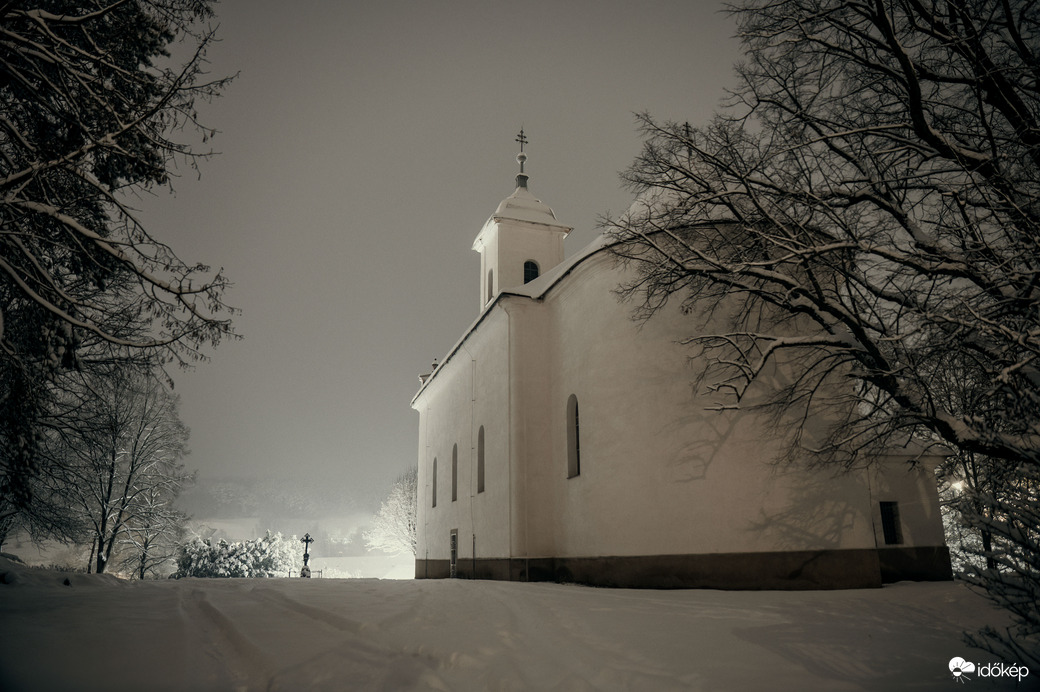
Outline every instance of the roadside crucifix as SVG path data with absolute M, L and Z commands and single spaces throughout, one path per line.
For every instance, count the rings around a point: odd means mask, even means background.
M 310 578 L 311 575 L 311 571 L 308 565 L 309 557 L 309 544 L 315 541 L 307 532 L 301 540 L 305 544 L 304 563 L 300 576 L 303 578 Z

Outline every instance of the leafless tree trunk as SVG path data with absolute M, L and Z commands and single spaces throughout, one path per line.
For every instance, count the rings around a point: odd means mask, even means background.
M 136 520 L 128 525 L 128 530 L 121 540 L 122 568 L 141 579 L 174 571 L 175 563 L 180 545 L 185 539 L 188 516 L 172 505 L 174 497 L 167 488 L 154 486 L 145 488 L 141 496 L 141 506 Z
M 91 553 L 96 573 L 108 571 L 119 546 L 131 556 L 142 548 L 137 541 L 142 534 L 151 536 L 143 550 L 154 547 L 154 537 L 175 533 L 183 526 L 184 516 L 171 506 L 183 486 L 191 480 L 180 461 L 186 451 L 188 432 L 177 416 L 177 400 L 157 380 L 138 374 L 86 381 L 78 399 L 68 409 L 76 411 L 76 418 L 66 418 L 61 429 L 54 431 L 49 449 L 61 471 L 42 483 L 41 494 L 86 525 L 95 550 Z

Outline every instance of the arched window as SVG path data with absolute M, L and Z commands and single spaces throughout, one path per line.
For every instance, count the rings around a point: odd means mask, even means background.
M 432 466 L 432 479 L 431 483 L 432 487 L 432 507 L 436 508 L 437 504 L 437 460 L 438 459 L 434 458 Z
M 569 398 L 567 404 L 567 437 L 568 479 L 580 475 L 580 426 L 578 404 L 576 396 L 572 394 Z
M 534 260 L 529 260 L 524 263 L 524 282 L 525 284 L 537 278 L 540 274 L 540 270 L 538 265 Z
M 487 287 L 487 291 L 486 302 L 490 303 L 494 295 L 493 280 L 493 269 L 488 269 Z
M 453 447 L 452 456 L 452 468 L 451 491 L 451 498 L 452 502 L 457 501 L 458 473 L 458 447 L 456 443 Z
M 482 493 L 485 489 L 485 434 L 484 427 L 482 426 L 478 430 L 477 451 L 477 492 Z

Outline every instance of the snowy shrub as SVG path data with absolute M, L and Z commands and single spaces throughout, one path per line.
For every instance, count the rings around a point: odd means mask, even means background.
M 264 537 L 252 541 L 232 542 L 221 540 L 215 544 L 195 536 L 179 549 L 177 577 L 195 577 L 262 578 L 286 576 L 297 571 L 300 560 L 295 536 L 287 540 L 280 534 L 268 532 Z

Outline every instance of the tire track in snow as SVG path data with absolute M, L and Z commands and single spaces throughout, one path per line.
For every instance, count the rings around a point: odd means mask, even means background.
M 309 692 L 340 692 L 344 689 L 393 691 L 413 689 L 448 690 L 438 674 L 441 662 L 433 657 L 405 650 L 380 637 L 380 625 L 348 618 L 301 602 L 294 596 L 272 588 L 259 587 L 248 590 L 258 607 L 268 610 L 272 607 L 291 617 L 302 617 L 304 621 L 328 628 L 335 632 L 314 639 L 321 644 L 305 657 L 289 665 L 282 665 L 277 673 L 271 677 L 266 688 L 270 692 L 305 689 Z M 344 687 L 344 675 L 350 678 L 349 688 Z M 299 625 L 294 625 L 291 629 L 299 631 Z M 283 623 L 285 618 L 275 618 Z
M 251 593 L 261 600 L 312 620 L 318 621 L 339 631 L 357 635 L 369 626 L 365 623 L 343 617 L 319 608 L 302 603 L 282 592 L 266 588 L 255 588 Z
M 211 645 L 207 650 L 228 674 L 235 686 L 236 692 L 250 692 L 269 689 L 272 672 L 267 665 L 266 656 L 235 626 L 234 622 L 213 605 L 201 589 L 193 588 L 181 594 L 180 608 L 190 624 L 194 624 Z

